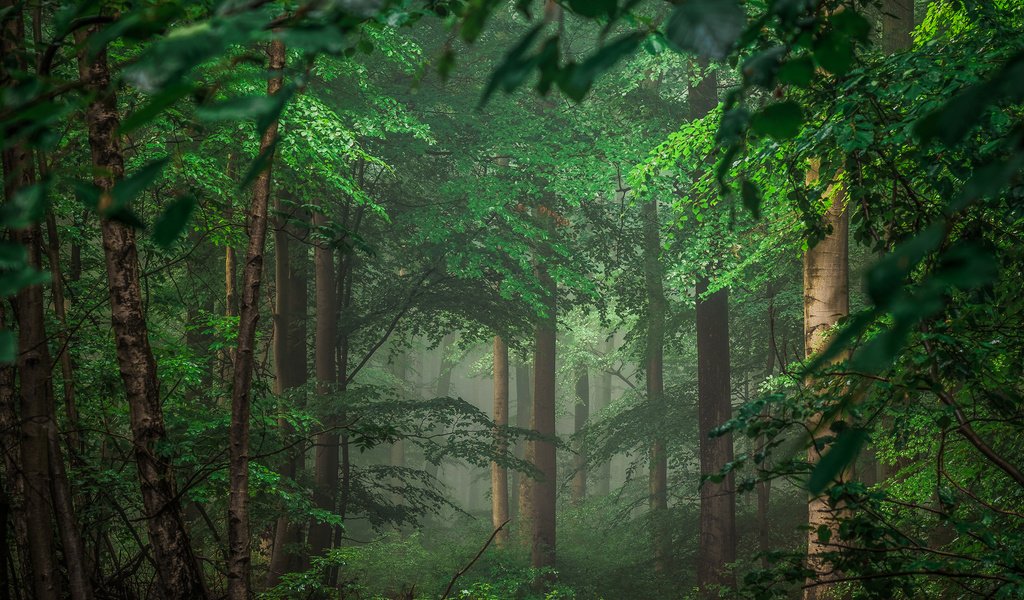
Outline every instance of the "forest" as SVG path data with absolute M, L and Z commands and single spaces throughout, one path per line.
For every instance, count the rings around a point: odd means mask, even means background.
M 0 600 L 519 600 L 1024 598 L 1024 294 L 1024 101 L 1024 0 L 0 0 L 0 143 L 3 172 L 0 273 Z

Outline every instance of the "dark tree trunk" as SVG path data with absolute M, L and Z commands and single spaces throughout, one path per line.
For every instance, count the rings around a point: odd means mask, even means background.
M 276 310 L 274 328 L 275 393 L 283 404 L 295 405 L 295 394 L 288 392 L 307 383 L 306 309 L 308 300 L 306 270 L 308 255 L 306 245 L 290 243 L 290 237 L 297 234 L 296 228 L 281 218 L 274 232 L 275 246 L 275 298 Z M 281 574 L 301 568 L 293 552 L 301 540 L 300 524 L 292 521 L 285 513 L 276 520 L 273 546 L 267 577 L 267 586 L 272 587 L 280 582 Z M 287 451 L 279 468 L 281 476 L 294 481 L 298 474 L 301 458 L 299 451 Z M 277 423 L 286 439 L 295 432 L 287 419 L 281 417 Z M 278 214 L 283 212 L 279 199 L 276 203 Z
M 697 288 L 698 420 L 701 474 L 702 478 L 719 472 L 725 465 L 733 460 L 732 435 L 710 437 L 711 431 L 731 419 L 731 388 L 729 363 L 728 290 L 720 290 L 701 300 L 708 287 L 707 279 L 700 279 Z M 721 483 L 705 480 L 700 488 L 700 518 L 698 582 L 704 598 L 719 598 L 721 587 L 735 588 L 735 578 L 727 566 L 736 560 L 735 486 L 733 473 L 729 473 Z
M 531 414 L 531 429 L 545 438 L 530 443 L 530 457 L 539 472 L 539 479 L 530 483 L 531 566 L 535 568 L 553 567 L 555 563 L 556 540 L 555 517 L 557 484 L 555 435 L 557 292 L 557 285 L 543 260 L 549 253 L 542 249 L 537 267 L 537 276 L 544 294 L 543 302 L 546 314 L 539 318 L 536 326 L 533 374 L 534 378 L 533 404 Z M 541 207 L 539 218 L 546 222 L 547 229 L 553 234 L 555 225 L 552 217 Z
M 314 248 L 315 305 L 316 317 L 314 361 L 318 395 L 325 396 L 333 392 L 337 380 L 337 364 L 334 358 L 337 333 L 337 290 L 335 275 L 334 252 L 322 239 Z M 323 419 L 324 431 L 316 436 L 314 476 L 314 503 L 317 508 L 333 513 L 337 508 L 336 503 L 339 484 L 339 435 L 336 430 L 337 420 L 332 417 Z M 308 544 L 313 557 L 332 547 L 332 524 L 312 521 L 309 528 Z M 314 214 L 314 228 L 326 227 L 327 219 L 321 211 Z
M 575 384 L 576 403 L 574 413 L 574 432 L 577 438 L 574 448 L 574 473 L 572 485 L 572 502 L 577 505 L 585 501 L 587 494 L 587 480 L 588 472 L 586 456 L 587 449 L 582 439 L 582 433 L 589 419 L 590 407 L 590 388 L 587 368 L 583 366 Z
M 645 281 L 647 296 L 647 325 L 645 359 L 646 392 L 651 424 L 663 422 L 665 416 L 663 374 L 663 353 L 666 306 L 663 284 L 663 273 L 660 254 L 661 250 L 660 231 L 656 200 L 644 204 L 641 210 L 644 230 L 643 252 Z M 670 568 L 672 550 L 667 518 L 667 455 L 663 436 L 656 432 L 653 437 L 650 449 L 649 478 L 649 502 L 654 563 L 655 570 L 661 574 Z
M 493 368 L 493 417 L 496 427 L 494 435 L 495 454 L 501 456 L 508 453 L 508 440 L 504 429 L 509 425 L 509 355 L 508 348 L 501 336 L 495 336 L 493 344 L 494 363 Z M 491 466 L 492 522 L 495 529 L 501 527 L 509 518 L 509 490 L 507 469 L 493 460 Z M 502 528 L 494 538 L 498 547 L 506 547 L 509 538 L 508 529 Z
M 118 361 L 129 407 L 134 450 L 150 543 L 154 554 L 160 590 L 166 600 L 208 598 L 199 564 L 193 552 L 182 516 L 171 463 L 156 450 L 166 437 L 160 397 L 156 363 L 149 343 L 148 328 L 143 309 L 140 268 L 134 230 L 116 221 L 101 219 L 102 235 Z M 79 68 L 81 79 L 94 98 L 85 113 L 94 170 L 99 174 L 94 179 L 95 184 L 107 194 L 124 175 L 124 163 L 117 132 L 120 122 L 105 51 L 92 52 L 87 49 L 84 29 L 75 34 L 80 47 Z

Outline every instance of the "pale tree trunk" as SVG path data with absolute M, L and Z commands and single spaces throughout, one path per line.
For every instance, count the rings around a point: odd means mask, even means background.
M 314 250 L 315 303 L 316 318 L 314 349 L 314 364 L 318 395 L 325 396 L 330 394 L 337 380 L 337 364 L 334 358 L 337 333 L 337 288 L 335 280 L 335 265 L 333 249 L 323 240 L 318 240 Z M 333 513 L 336 509 L 336 504 L 339 479 L 339 435 L 336 429 L 337 419 L 330 417 L 323 420 L 324 431 L 316 435 L 314 465 L 314 503 L 317 508 Z M 317 556 L 332 547 L 332 524 L 313 521 L 309 527 L 308 542 L 311 556 Z M 314 228 L 321 228 L 327 225 L 326 217 L 321 211 L 313 215 Z
M 587 448 L 581 436 L 589 418 L 590 408 L 590 394 L 589 375 L 586 367 L 583 366 L 577 379 L 575 387 L 576 403 L 574 409 L 574 429 L 577 439 L 574 449 L 574 475 L 572 485 L 572 502 L 577 505 L 581 504 L 585 501 L 587 494 L 587 484 L 588 468 L 586 454 Z
M 661 257 L 660 227 L 656 200 L 644 203 L 641 208 L 644 233 L 643 254 L 645 282 L 647 297 L 647 324 L 645 358 L 645 382 L 650 422 L 656 426 L 665 416 L 663 370 L 663 355 L 666 308 Z M 665 441 L 659 433 L 655 433 L 649 451 L 649 504 L 651 524 L 651 534 L 655 572 L 664 573 L 670 569 L 672 555 L 671 538 L 668 527 L 667 454 Z
M 495 336 L 493 343 L 493 419 L 496 426 L 494 434 L 495 454 L 503 456 L 508 452 L 508 440 L 504 429 L 509 423 L 509 354 L 507 345 L 500 336 Z M 509 520 L 509 496 L 508 475 L 506 467 L 500 465 L 495 461 L 491 461 L 492 523 L 496 530 Z M 509 537 L 508 530 L 502 527 L 495 537 L 495 543 L 500 549 L 507 545 Z
M 759 548 L 761 555 L 761 566 L 766 569 L 769 565 L 767 554 L 771 549 L 769 517 L 771 478 L 762 476 L 769 466 L 764 461 L 758 466 L 759 474 L 759 479 L 756 483 L 758 536 Z M 778 350 L 774 334 L 775 311 L 774 302 L 776 291 L 774 284 L 769 284 L 769 305 L 767 317 L 769 325 L 768 334 L 768 353 L 766 371 L 766 377 L 772 377 Z M 764 451 L 767 441 L 766 436 L 762 434 L 758 436 L 755 451 L 759 452 Z M 767 404 L 761 414 L 763 419 L 770 417 Z
M 235 365 L 232 390 L 230 440 L 230 484 L 228 514 L 228 540 L 229 550 L 227 579 L 229 600 L 247 600 L 250 595 L 251 579 L 251 549 L 249 525 L 249 441 L 252 385 L 256 339 L 268 219 L 269 199 L 272 180 L 272 155 L 256 179 L 247 220 L 249 239 L 244 269 Z M 268 80 L 267 95 L 272 96 L 280 93 L 286 54 L 284 44 L 278 40 L 273 40 L 268 47 L 268 63 L 272 77 Z M 259 147 L 259 157 L 272 151 L 278 137 L 278 123 L 276 118 L 262 134 Z
M 827 331 L 849 313 L 848 215 L 846 209 L 846 194 L 843 187 L 831 184 L 825 192 L 825 199 L 830 203 L 823 220 L 827 235 L 805 253 L 803 266 L 805 355 L 809 357 L 825 348 Z M 825 527 L 832 531 L 831 541 L 838 541 L 837 508 L 832 507 L 825 496 L 819 495 L 808 500 L 808 568 L 817 573 L 816 580 L 833 576 L 832 567 L 818 555 L 830 549 L 819 541 L 818 528 Z M 804 600 L 817 600 L 828 596 L 830 585 L 816 585 L 805 589 Z M 823 423 L 818 416 L 807 424 L 814 437 L 830 434 L 829 423 Z M 819 180 L 820 160 L 814 159 L 807 174 L 807 183 L 812 184 Z M 822 455 L 813 443 L 808 451 L 808 462 L 815 466 Z
M 101 219 L 104 252 L 110 297 L 112 325 L 116 343 L 117 357 L 129 407 L 134 450 L 150 542 L 156 564 L 159 586 L 166 600 L 208 598 L 200 566 L 193 552 L 182 516 L 171 463 L 156 450 L 166 439 L 155 359 L 148 339 L 148 328 L 143 309 L 140 268 L 134 229 L 115 221 Z M 80 76 L 87 90 L 94 98 L 85 111 L 96 184 L 106 195 L 124 175 L 124 161 L 117 132 L 120 122 L 105 51 L 87 50 L 86 32 L 80 29 L 75 35 L 80 49 L 78 61 Z M 89 34 L 99 30 L 90 27 Z
M 600 497 L 608 496 L 611 490 L 611 461 L 610 457 L 596 468 L 596 485 L 595 494 Z M 612 374 L 606 370 L 601 372 L 599 380 L 597 410 L 603 410 L 610 406 L 612 399 Z M 615 349 L 613 340 L 610 338 L 605 341 L 603 351 L 606 356 L 611 356 Z
M 529 443 L 530 457 L 539 472 L 539 479 L 529 483 L 530 490 L 531 566 L 535 568 L 553 567 L 555 563 L 556 540 L 555 521 L 557 483 L 556 463 L 555 428 L 557 296 L 557 285 L 543 261 L 550 254 L 542 248 L 536 269 L 538 279 L 544 294 L 543 303 L 546 314 L 538 318 L 535 331 L 533 404 L 531 414 L 531 429 L 545 438 Z M 550 233 L 554 233 L 554 217 L 547 213 L 542 205 L 539 216 Z
M 281 218 L 274 232 L 275 248 L 275 314 L 273 348 L 276 378 L 274 392 L 282 402 L 289 403 L 295 401 L 285 398 L 292 389 L 304 386 L 307 380 L 306 319 L 307 291 L 305 267 L 308 261 L 308 254 L 305 245 L 291 243 L 290 239 L 296 229 Z M 300 543 L 301 527 L 285 514 L 281 514 L 275 524 L 273 546 L 267 574 L 267 587 L 273 587 L 279 583 L 282 574 L 299 568 L 294 554 L 289 552 L 289 545 L 296 546 Z M 288 450 L 279 468 L 282 477 L 293 480 L 297 477 L 301 456 L 298 452 Z M 283 417 L 278 419 L 278 426 L 286 437 L 294 433 L 291 423 Z M 283 212 L 280 200 L 275 201 L 277 213 Z M 297 246 L 299 253 L 293 253 L 292 245 Z
M 516 427 L 527 430 L 531 429 L 532 395 L 531 366 L 526 363 L 521 363 L 516 365 Z M 528 522 L 532 479 L 516 470 L 513 474 L 513 493 L 517 494 L 515 515 L 517 531 L 525 532 L 530 529 Z M 533 462 L 529 442 L 518 441 L 516 451 L 517 458 L 529 463 Z M 524 541 L 526 536 L 521 536 Z
M 731 397 L 728 289 L 722 289 L 704 299 L 709 283 L 708 276 L 700 275 L 697 282 L 696 316 L 698 371 L 698 431 L 701 477 L 715 474 L 733 460 L 732 434 L 711 438 L 711 431 L 731 419 Z M 702 598 L 718 598 L 722 588 L 735 588 L 735 578 L 728 566 L 736 561 L 735 487 L 733 474 L 729 473 L 720 484 L 707 480 L 700 487 L 700 523 L 697 579 Z M 717 78 L 714 71 L 703 73 L 701 80 L 689 88 L 690 118 L 696 120 L 705 116 L 718 105 Z M 708 64 L 702 61 L 697 64 L 701 71 L 707 70 Z

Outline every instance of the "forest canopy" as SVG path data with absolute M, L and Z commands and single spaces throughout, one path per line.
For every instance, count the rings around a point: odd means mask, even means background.
M 276 0 L 76 2 L 0 0 L 0 133 L 4 194 L 0 215 L 0 599 L 401 599 L 1024 598 L 1024 262 L 1024 1 L 1014 0 Z

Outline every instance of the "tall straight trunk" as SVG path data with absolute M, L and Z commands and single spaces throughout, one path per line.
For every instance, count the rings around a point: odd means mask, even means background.
M 611 459 L 604 461 L 597 467 L 595 481 L 596 485 L 595 494 L 601 497 L 609 496 L 611 489 Z M 603 370 L 599 377 L 597 410 L 602 410 L 610 406 L 612 398 L 612 375 L 608 370 Z M 604 354 L 609 357 L 614 350 L 614 342 L 610 337 L 604 344 Z
M 758 540 L 762 567 L 766 569 L 769 565 L 767 554 L 771 549 L 769 518 L 770 494 L 771 479 L 767 477 L 759 477 L 756 483 Z M 766 371 L 766 377 L 771 377 L 773 373 L 778 350 L 774 335 L 775 310 L 774 301 L 776 291 L 774 285 L 769 284 L 769 291 L 770 297 L 767 318 L 769 324 L 768 335 L 768 353 Z M 767 440 L 766 436 L 762 434 L 758 436 L 755 451 L 760 452 L 764 450 Z M 762 418 L 767 419 L 769 415 L 767 405 L 762 412 Z M 757 468 L 762 471 L 767 471 L 768 465 L 763 462 Z
M 586 455 L 587 449 L 581 436 L 589 418 L 590 410 L 590 394 L 589 375 L 585 365 L 579 373 L 575 386 L 574 432 L 577 440 L 574 449 L 574 475 L 572 485 L 572 502 L 577 505 L 585 501 L 587 494 L 587 480 L 588 472 Z
M 321 239 L 314 248 L 315 308 L 316 313 L 314 353 L 314 364 L 318 395 L 325 396 L 331 393 L 337 381 L 337 364 L 334 359 L 337 337 L 337 288 L 335 278 L 335 265 L 333 249 Z M 327 417 L 323 423 L 324 431 L 316 436 L 316 446 L 314 462 L 314 503 L 317 508 L 333 513 L 337 508 L 336 504 L 339 482 L 339 438 L 336 419 Z M 332 547 L 333 525 L 314 521 L 309 526 L 308 544 L 313 557 Z M 327 224 L 327 218 L 321 211 L 313 215 L 314 228 L 324 228 Z
M 272 180 L 272 155 L 255 180 L 247 221 L 249 239 L 244 270 L 234 375 L 232 389 L 229 470 L 230 487 L 228 513 L 228 540 L 229 550 L 227 575 L 229 600 L 247 600 L 250 594 L 251 580 L 251 549 L 249 525 L 249 440 L 251 405 L 251 391 L 262 278 L 268 221 L 269 200 Z M 281 91 L 286 56 L 284 44 L 279 40 L 273 40 L 268 47 L 268 63 L 271 74 L 267 88 L 267 96 L 274 96 Z M 259 157 L 272 152 L 278 137 L 278 123 L 275 119 L 262 134 L 259 147 Z
M 8 550 L 12 547 L 16 550 L 16 557 L 8 553 L 8 559 L 11 569 L 8 575 L 8 594 L 12 588 L 16 593 L 21 589 L 29 586 L 30 553 L 28 549 L 28 529 L 25 502 L 25 488 L 24 475 L 20 462 L 20 430 L 16 405 L 16 366 L 12 364 L 0 364 L 0 451 L 3 457 L 4 477 L 2 484 L 3 504 L 9 516 L 13 531 L 13 544 L 7 546 Z M 7 312 L 6 299 L 0 299 L 0 328 L 7 329 L 10 325 Z
M 665 417 L 663 373 L 663 355 L 666 303 L 664 294 L 663 273 L 660 255 L 661 247 L 657 205 L 653 200 L 644 204 L 641 209 L 644 232 L 643 253 L 645 282 L 647 297 L 647 324 L 645 358 L 645 381 L 650 423 L 657 424 Z M 649 458 L 649 502 L 654 563 L 656 572 L 664 572 L 669 569 L 671 560 L 671 538 L 668 531 L 667 512 L 667 455 L 665 442 L 661 435 L 656 433 L 652 439 Z
M 509 354 L 507 345 L 500 336 L 495 336 L 493 342 L 493 418 L 496 428 L 494 434 L 494 450 L 496 455 L 503 456 L 508 453 L 508 441 L 505 429 L 509 423 Z M 509 489 L 507 468 L 492 460 L 491 471 L 492 522 L 495 529 L 501 527 L 509 518 Z M 498 547 L 506 547 L 509 537 L 508 530 L 503 528 L 495 536 L 495 542 Z
M 273 392 L 284 405 L 295 405 L 289 391 L 304 385 L 307 381 L 305 312 L 308 299 L 305 272 L 307 255 L 305 246 L 297 244 L 298 253 L 293 254 L 290 238 L 297 233 L 295 227 L 287 223 L 287 217 L 278 217 L 274 233 L 275 255 L 275 311 L 273 349 L 276 378 Z M 273 546 L 267 574 L 267 587 L 278 585 L 282 574 L 300 568 L 289 549 L 289 545 L 294 546 L 300 542 L 300 526 L 285 514 L 281 514 L 275 524 Z M 297 477 L 301 453 L 287 450 L 278 469 L 282 477 L 293 480 Z M 286 437 L 293 434 L 294 430 L 289 421 L 283 417 L 278 419 L 278 427 Z M 285 212 L 279 197 L 275 202 L 275 210 L 281 216 Z
M 732 435 L 711 438 L 710 431 L 731 419 L 731 399 L 728 290 L 722 289 L 703 299 L 710 281 L 703 274 L 697 281 L 696 320 L 698 367 L 698 410 L 699 452 L 702 478 L 716 473 L 733 460 Z M 700 487 L 700 507 L 698 584 L 702 598 L 718 598 L 720 588 L 735 588 L 735 578 L 727 566 L 736 560 L 735 488 L 733 474 L 729 473 L 720 484 L 705 479 Z M 698 83 L 689 87 L 690 118 L 696 120 L 705 116 L 718 105 L 717 79 L 715 71 L 705 73 Z M 707 69 L 708 63 L 702 61 L 697 64 L 702 71 Z
M 133 443 L 147 528 L 157 570 L 158 583 L 165 600 L 208 598 L 199 563 L 193 552 L 182 516 L 171 463 L 156 450 L 166 439 L 155 359 L 148 339 L 148 328 L 143 308 L 140 267 L 134 229 L 116 221 L 101 219 L 104 252 L 110 297 L 112 325 L 116 343 L 117 357 L 129 407 Z M 93 98 L 85 113 L 96 185 L 107 194 L 124 175 L 124 161 L 117 132 L 120 122 L 105 50 L 87 49 L 86 35 L 98 32 L 97 28 L 75 32 L 80 51 L 78 57 L 80 77 Z
M 516 367 L 516 426 L 521 429 L 530 429 L 531 425 L 532 388 L 530 364 L 520 362 Z M 531 478 L 522 474 L 518 470 L 513 472 L 513 491 L 516 495 L 515 510 L 515 516 L 517 520 L 517 529 L 524 532 L 529 528 L 527 524 L 529 497 L 532 492 L 530 486 Z M 529 450 L 529 443 L 525 441 L 519 441 L 516 445 L 516 457 L 532 464 L 532 458 L 527 458 Z
M 884 53 L 891 54 L 909 49 L 912 42 L 911 34 L 915 25 L 914 5 L 916 0 L 884 0 L 882 7 L 882 48 Z
M 530 487 L 531 566 L 535 568 L 553 567 L 555 563 L 556 540 L 555 521 L 557 482 L 555 434 L 557 295 L 557 285 L 543 261 L 549 253 L 542 249 L 538 252 L 540 259 L 537 263 L 537 276 L 544 294 L 543 301 L 546 313 L 538 319 L 535 331 L 533 404 L 531 414 L 531 429 L 544 438 L 530 442 L 530 457 L 539 472 L 539 479 L 531 482 Z M 543 206 L 539 216 L 544 222 L 548 230 L 553 234 L 555 225 L 553 217 L 544 213 Z
M 43 600 L 55 599 L 61 596 L 60 582 L 53 543 L 55 535 L 52 525 L 49 464 L 50 458 L 46 431 L 50 421 L 52 396 L 50 356 L 44 327 L 42 286 L 34 285 L 18 291 L 15 300 L 18 334 L 17 374 L 20 379 L 20 415 L 12 415 L 13 424 L 20 422 L 20 465 L 16 465 L 24 485 L 24 516 L 27 529 L 31 534 L 27 539 L 34 597 Z M 28 67 L 22 6 L 13 2 L 2 2 L 0 8 L 11 12 L 3 18 L 0 45 L 4 58 L 0 67 L 0 80 L 5 88 L 12 85 L 7 67 L 23 72 Z M 20 189 L 33 184 L 35 180 L 31 152 L 20 143 L 12 143 L 2 150 L 2 171 L 5 203 L 9 203 Z M 42 267 L 39 225 L 32 224 L 21 230 L 11 232 L 11 237 L 25 249 L 29 266 L 39 271 Z
M 90 562 L 79 527 L 69 481 L 62 456 L 61 443 L 53 413 L 53 406 L 51 402 L 51 416 L 46 429 L 47 442 L 50 455 L 50 472 L 54 510 L 57 520 L 68 579 L 68 592 L 71 600 L 90 600 L 94 594 L 88 571 Z
M 711 438 L 711 431 L 731 419 L 731 391 L 729 361 L 728 290 L 722 289 L 701 300 L 708 287 L 708 281 L 703 278 L 698 281 L 696 290 L 698 298 L 696 312 L 697 330 L 698 380 L 698 422 L 701 472 L 702 478 L 716 473 L 733 460 L 733 447 L 731 434 Z M 706 479 L 700 487 L 700 516 L 698 582 L 702 598 L 719 598 L 721 587 L 735 588 L 735 578 L 728 565 L 736 561 L 735 487 L 733 474 L 729 473 L 719 484 Z
M 826 332 L 849 313 L 849 293 L 848 218 L 845 188 L 837 185 L 829 185 L 824 197 L 830 203 L 823 219 L 827 234 L 824 238 L 805 252 L 803 270 L 805 355 L 810 356 L 822 350 L 826 344 Z M 808 499 L 808 568 L 819 574 L 830 572 L 831 566 L 818 555 L 830 549 L 819 541 L 818 528 L 824 526 L 834 531 L 831 540 L 838 541 L 836 512 L 824 495 Z M 831 585 L 816 585 L 805 589 L 804 600 L 815 600 L 828 597 Z M 829 424 L 821 422 L 817 416 L 807 425 L 813 436 L 829 434 Z M 820 161 L 814 159 L 807 174 L 807 183 L 812 184 L 819 180 Z M 812 442 L 808 452 L 808 462 L 814 465 L 820 458 L 820 452 Z
M 66 313 L 67 308 L 60 264 L 60 247 L 55 216 L 51 209 L 46 214 L 47 238 L 47 252 L 51 278 L 51 286 L 54 311 L 61 329 L 59 336 L 61 347 L 59 358 L 63 384 L 65 414 L 68 426 L 67 438 L 69 447 L 73 450 L 72 461 L 79 461 L 84 450 L 81 434 L 75 394 L 73 368 L 70 352 L 70 339 Z

